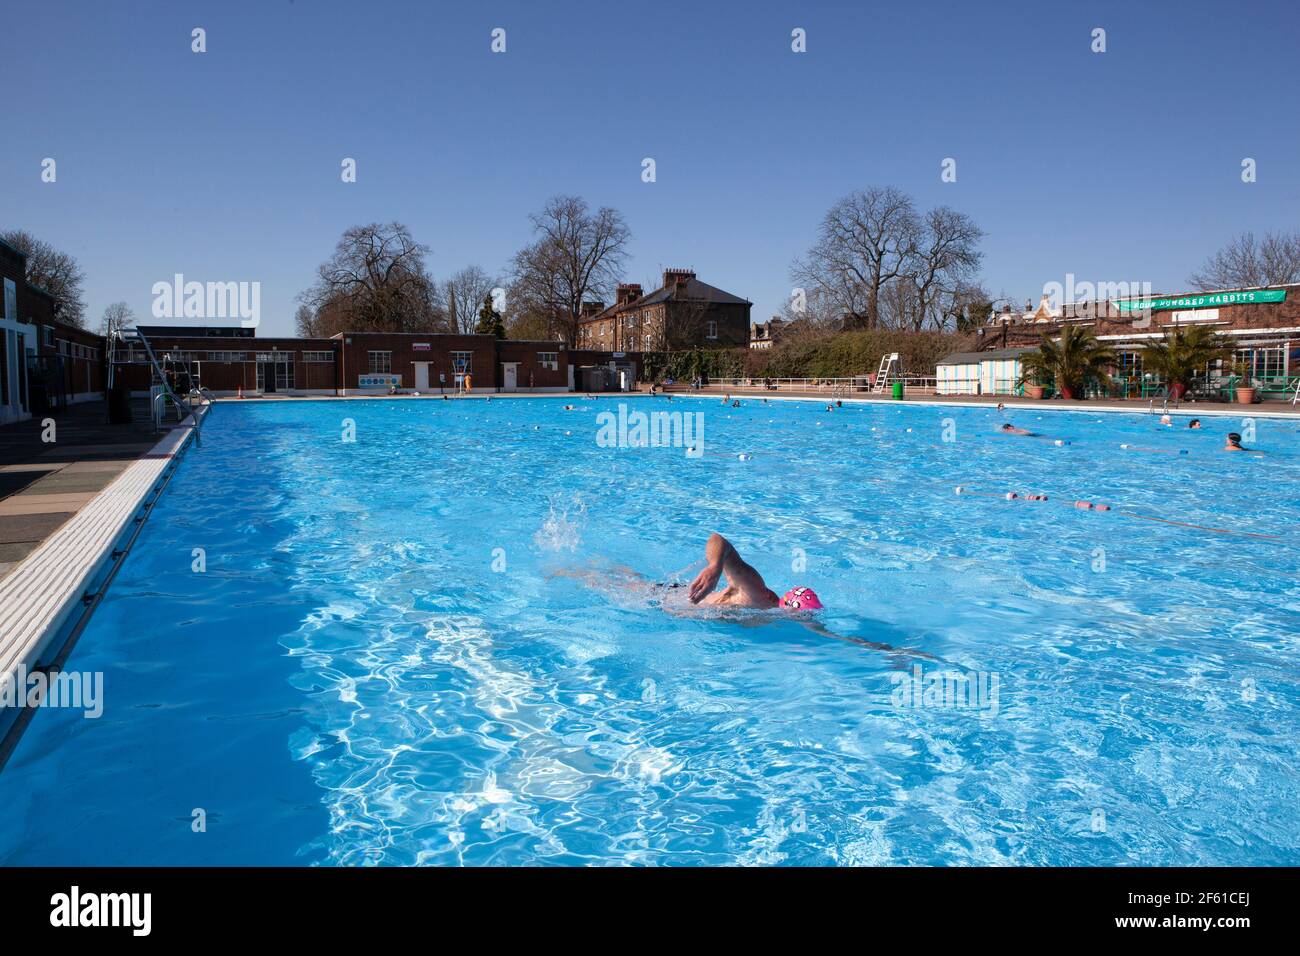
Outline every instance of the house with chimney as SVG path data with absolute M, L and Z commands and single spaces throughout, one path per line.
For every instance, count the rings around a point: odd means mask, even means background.
M 661 288 L 644 295 L 641 284 L 625 283 L 618 285 L 615 304 L 606 307 L 601 303 L 585 303 L 578 325 L 577 348 L 616 352 L 675 350 L 691 348 L 743 348 L 749 345 L 751 302 L 699 280 L 692 269 L 665 269 Z

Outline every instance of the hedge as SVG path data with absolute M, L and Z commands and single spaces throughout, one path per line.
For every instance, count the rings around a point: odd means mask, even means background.
M 711 378 L 842 378 L 875 373 L 884 354 L 899 352 L 904 374 L 933 376 L 937 361 L 950 353 L 974 348 L 970 335 L 944 332 L 856 331 L 814 336 L 793 337 L 765 350 L 742 348 L 706 350 L 696 349 L 673 352 L 648 352 L 644 354 L 645 375 L 654 380 L 669 377 L 686 383 L 700 376 Z

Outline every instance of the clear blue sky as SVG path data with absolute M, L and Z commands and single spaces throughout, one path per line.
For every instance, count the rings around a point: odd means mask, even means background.
M 621 210 L 634 233 L 629 280 L 646 282 L 665 266 L 694 266 L 703 280 L 754 300 L 756 321 L 776 312 L 789 293 L 788 264 L 812 242 L 818 221 L 836 197 L 869 185 L 897 185 L 924 207 L 944 202 L 970 214 L 986 230 L 984 276 L 991 291 L 1024 299 L 1071 272 L 1089 281 L 1150 281 L 1158 292 L 1183 289 L 1187 274 L 1234 232 L 1300 227 L 1300 6 L 1293 2 L 884 3 L 848 2 L 463 3 L 327 2 L 61 2 L 9 4 L 1 14 L 6 82 L 17 92 L 0 112 L 0 228 L 23 227 L 78 256 L 87 274 L 88 321 L 119 298 L 147 317 L 153 283 L 183 271 L 189 279 L 262 282 L 262 335 L 290 333 L 295 300 L 346 226 L 399 219 L 433 250 L 429 265 L 437 279 L 471 262 L 497 272 L 529 237 L 527 214 L 561 191 Z M 340 183 L 340 160 L 357 158 L 359 182 Z M 190 53 L 190 30 L 207 29 L 208 53 Z M 488 51 L 493 27 L 507 29 L 507 53 Z M 1240 182 L 1242 157 L 1258 160 L 1258 182 Z M 40 182 L 40 162 L 57 159 L 58 183 Z M 1092 28 L 1106 28 L 1108 52 L 1090 52 Z M 958 160 L 956 184 L 938 178 L 945 156 Z M 790 32 L 807 30 L 808 53 L 791 53 Z M 656 159 L 658 182 L 641 182 L 642 157 Z

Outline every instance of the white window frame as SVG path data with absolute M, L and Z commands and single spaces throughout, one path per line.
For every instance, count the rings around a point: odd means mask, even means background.
M 710 340 L 715 340 L 718 338 L 717 329 L 717 321 L 711 319 L 707 321 L 706 328 L 706 338 Z
M 368 362 L 369 374 L 373 375 L 386 374 L 392 374 L 392 350 L 368 350 Z M 380 365 L 384 367 L 376 367 Z

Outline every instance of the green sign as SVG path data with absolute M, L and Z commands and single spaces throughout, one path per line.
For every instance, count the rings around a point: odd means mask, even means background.
M 1287 290 L 1244 290 L 1159 298 L 1119 300 L 1115 303 L 1121 312 L 1154 310 L 1215 308 L 1221 306 L 1241 304 L 1277 303 L 1285 301 Z

